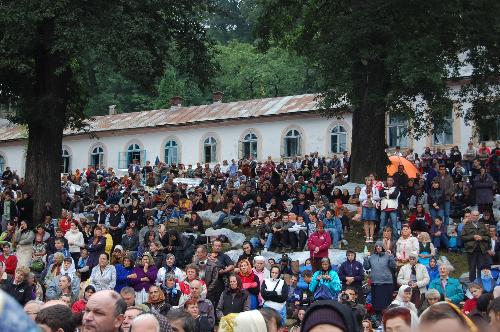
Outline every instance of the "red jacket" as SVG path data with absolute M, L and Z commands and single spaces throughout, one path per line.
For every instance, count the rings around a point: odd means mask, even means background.
M 425 212 L 424 217 L 425 220 L 429 228 L 431 227 L 432 223 L 432 221 L 429 213 Z M 413 213 L 409 218 L 409 224 L 411 228 L 414 222 L 415 222 L 417 218 L 416 213 Z
M 466 300 L 462 309 L 462 312 L 467 315 L 477 307 L 477 299 L 475 298 L 471 298 L 473 299 L 468 299 Z
M 322 234 L 317 231 L 311 234 L 307 242 L 308 248 L 309 248 L 311 257 L 316 258 L 321 258 L 328 257 L 328 250 L 332 242 L 329 233 L 324 230 Z M 319 251 L 315 254 L 315 248 L 319 247 Z
M 241 272 L 238 274 L 242 282 L 243 288 L 243 289 L 247 290 L 250 294 L 258 295 L 260 290 L 258 277 L 252 272 L 250 273 L 246 276 L 242 275 Z
M 12 276 L 16 273 L 15 272 L 17 265 L 17 256 L 13 254 L 10 254 L 6 259 L 5 257 L 2 253 L 0 256 L 0 261 L 4 263 L 5 265 L 5 272 L 10 275 Z
M 83 300 L 85 299 L 81 299 L 75 302 L 74 302 L 71 308 L 72 312 L 75 313 L 83 312 L 85 309 L 87 301 Z

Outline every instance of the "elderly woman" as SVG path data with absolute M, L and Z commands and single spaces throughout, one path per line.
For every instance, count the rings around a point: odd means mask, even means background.
M 419 317 L 425 309 L 426 309 L 430 306 L 441 301 L 441 296 L 439 292 L 435 289 L 429 289 L 425 294 L 425 299 L 419 309 L 418 313 Z
M 449 277 L 450 273 L 454 270 L 450 263 L 443 263 L 439 265 L 439 277 L 430 282 L 429 289 L 436 289 L 443 296 L 445 301 L 453 302 L 457 306 L 464 298 L 464 293 L 461 285 L 459 280 L 454 278 Z
M 109 264 L 109 257 L 106 253 L 102 253 L 99 257 L 99 261 L 98 265 L 93 268 L 89 281 L 89 284 L 95 287 L 96 291 L 105 290 L 112 290 L 116 285 L 116 271 L 115 266 Z
M 61 270 L 63 269 L 64 255 L 64 254 L 60 252 L 56 252 L 53 256 L 53 264 L 49 265 L 46 271 L 46 273 L 44 277 L 44 285 L 47 287 L 55 278 L 61 274 Z
M 31 287 L 27 282 L 27 278 L 30 271 L 28 267 L 24 266 L 20 266 L 16 268 L 14 277 L 12 282 L 6 286 L 4 290 L 10 295 L 17 300 L 17 302 L 23 306 L 29 301 L 34 299 L 34 296 Z
M 146 253 L 142 257 L 140 261 L 134 268 L 131 274 L 128 276 L 131 287 L 133 287 L 136 292 L 136 304 L 141 304 L 146 302 L 149 288 L 155 283 L 157 276 L 158 271 L 150 254 Z
M 338 294 L 341 290 L 341 283 L 337 272 L 333 270 L 332 266 L 328 257 L 326 257 L 321 260 L 321 269 L 315 272 L 313 275 L 311 283 L 309 285 L 309 289 L 311 293 L 315 294 L 319 291 L 322 286 L 325 286 L 329 293 L 325 294 L 325 298 L 314 298 L 317 299 L 322 299 L 326 300 L 333 299 L 337 299 Z
M 159 285 L 164 284 L 166 274 L 173 274 L 175 275 L 178 282 L 184 280 L 185 278 L 185 274 L 181 269 L 177 267 L 175 263 L 176 263 L 175 256 L 172 254 L 167 254 L 166 256 L 165 263 L 158 271 L 157 275 L 156 284 Z
M 402 285 L 399 289 L 395 300 L 391 302 L 391 306 L 405 307 L 411 311 L 415 314 L 417 314 L 417 309 L 414 303 L 411 302 L 412 294 L 412 289 L 410 286 L 406 285 Z
M 120 263 L 115 264 L 116 274 L 116 280 L 115 291 L 120 292 L 122 288 L 128 286 L 129 282 L 128 276 L 133 273 L 134 266 L 134 262 L 132 258 L 130 256 L 127 256 L 123 257 L 122 262 Z

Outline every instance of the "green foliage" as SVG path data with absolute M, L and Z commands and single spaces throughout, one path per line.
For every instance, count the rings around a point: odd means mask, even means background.
M 260 53 L 252 44 L 233 41 L 226 45 L 218 45 L 216 59 L 220 70 L 214 80 L 215 87 L 225 93 L 225 100 L 231 101 L 236 100 L 243 100 L 314 92 L 316 87 L 314 77 L 315 71 L 307 65 L 303 58 L 294 55 L 279 47 L 270 48 L 266 53 Z
M 475 67 L 471 75 L 473 84 L 462 89 L 462 97 L 473 103 L 474 107 L 465 116 L 472 119 L 489 97 L 495 95 L 491 88 L 492 81 L 496 83 L 499 76 L 499 26 L 500 4 L 493 1 L 439 0 L 423 1 L 389 1 L 385 0 L 367 1 L 328 1 L 322 0 L 296 1 L 262 0 L 258 2 L 262 8 L 257 26 L 260 48 L 267 49 L 274 43 L 278 43 L 303 55 L 319 66 L 319 73 L 323 79 L 321 89 L 325 98 L 323 105 L 330 115 L 338 109 L 338 100 L 347 100 L 355 113 L 368 105 L 377 105 L 381 109 L 405 115 L 409 119 L 414 135 L 423 134 L 434 128 L 428 124 L 438 122 L 448 113 L 457 97 L 449 88 L 449 78 L 456 77 L 463 62 L 458 55 L 468 51 L 468 61 Z
M 256 12 L 256 0 L 216 0 L 213 12 L 208 14 L 208 35 L 213 39 L 224 44 L 230 41 L 236 40 L 242 42 L 252 42 L 253 40 L 252 31 L 255 24 Z

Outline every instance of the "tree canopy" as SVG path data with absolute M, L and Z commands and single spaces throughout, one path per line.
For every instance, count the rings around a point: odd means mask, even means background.
M 360 182 L 367 173 L 374 170 L 380 175 L 385 174 L 385 122 L 387 113 L 401 114 L 408 119 L 412 134 L 417 135 L 440 129 L 443 117 L 452 110 L 454 102 L 467 100 L 472 103 L 473 108 L 457 110 L 468 120 L 488 112 L 489 98 L 496 93 L 491 87 L 498 79 L 499 2 L 482 0 L 478 1 L 453 0 L 409 1 L 382 0 L 368 1 L 327 1 L 323 0 L 297 1 L 261 0 L 257 29 L 261 49 L 266 49 L 277 44 L 296 51 L 318 65 L 323 98 L 322 105 L 327 116 L 341 116 L 346 110 L 346 103 L 353 114 L 352 162 L 356 167 L 351 169 L 353 179 Z M 473 65 L 468 78 L 470 84 L 464 87 L 459 95 L 450 89 L 450 81 L 462 79 L 460 69 L 467 64 Z

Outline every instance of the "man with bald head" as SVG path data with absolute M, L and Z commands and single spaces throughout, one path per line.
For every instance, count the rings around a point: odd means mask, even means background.
M 197 301 L 200 315 L 206 316 L 211 328 L 213 328 L 215 323 L 215 317 L 213 304 L 210 300 L 201 298 L 201 289 L 202 285 L 201 282 L 195 279 L 190 284 L 190 299 Z
M 160 330 L 160 326 L 158 321 L 155 316 L 149 313 L 148 313 L 137 316 L 134 320 L 133 320 L 131 325 L 130 332 L 159 332 Z
M 104 290 L 97 292 L 89 298 L 84 312 L 82 324 L 82 332 L 116 332 L 120 331 L 120 327 L 124 319 L 124 315 L 127 305 L 120 295 L 116 292 L 111 290 Z

